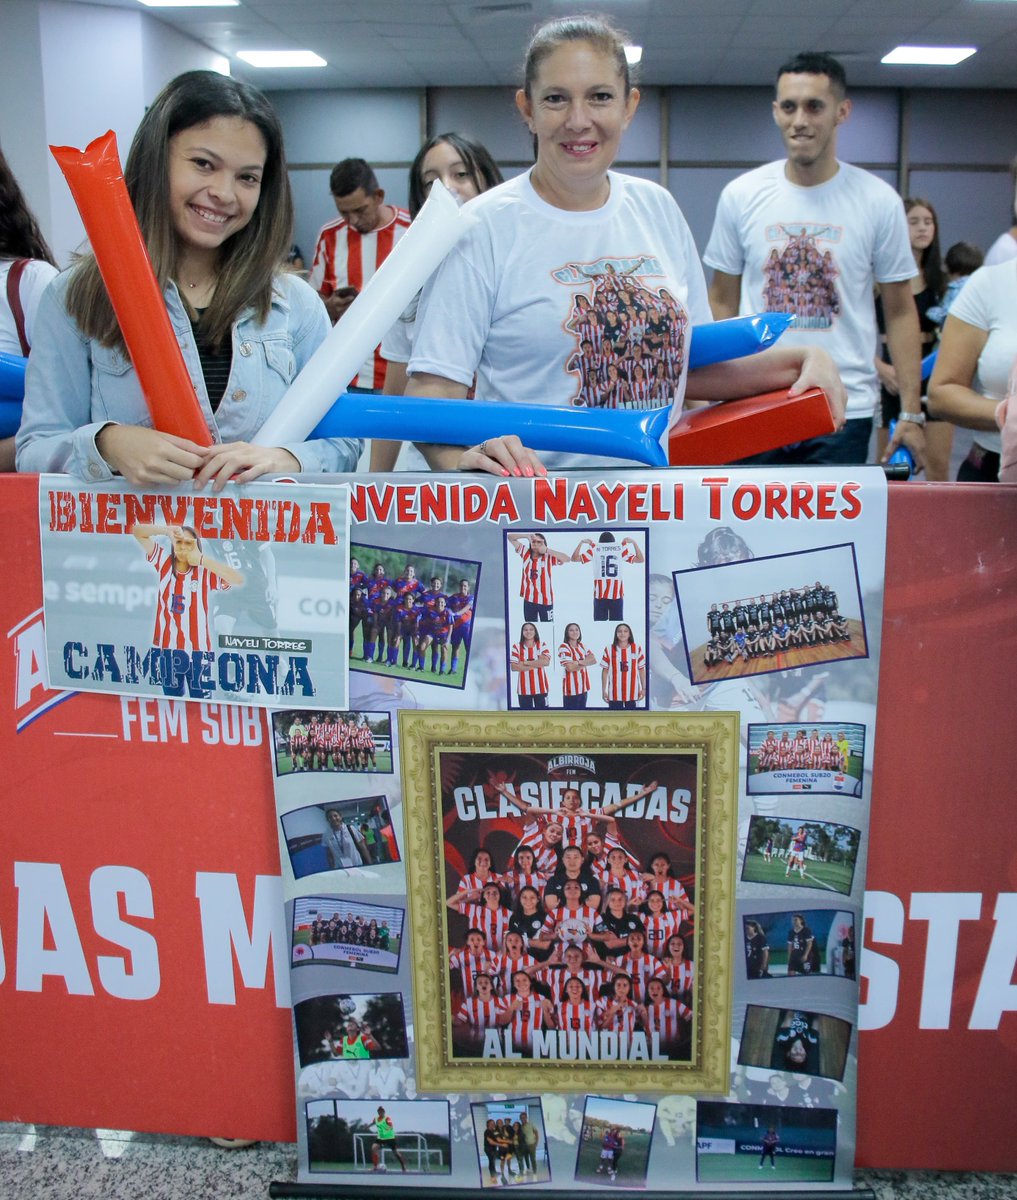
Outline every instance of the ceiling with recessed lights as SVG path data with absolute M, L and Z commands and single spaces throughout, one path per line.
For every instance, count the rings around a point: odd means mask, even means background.
M 784 57 L 803 49 L 830 50 L 844 61 L 850 83 L 859 86 L 1001 88 L 1017 87 L 1017 4 L 1011 0 L 617 0 L 609 4 L 583 0 L 247 0 L 232 8 L 142 8 L 135 0 L 71 0 L 138 9 L 230 57 L 234 75 L 270 90 L 297 88 L 459 86 L 517 83 L 524 46 L 534 25 L 549 17 L 584 11 L 609 13 L 645 49 L 640 75 L 646 84 L 707 85 L 766 84 Z M 955 67 L 881 66 L 881 57 L 898 45 L 973 46 L 978 52 Z M 329 65 L 320 69 L 257 70 L 233 58 L 237 50 L 298 49 L 316 51 Z

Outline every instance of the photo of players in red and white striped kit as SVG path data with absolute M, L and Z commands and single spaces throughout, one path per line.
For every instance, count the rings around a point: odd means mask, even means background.
M 476 612 L 481 563 L 475 561 L 446 558 L 353 543 L 351 548 L 349 620 L 350 669 L 445 686 L 464 687 Z
M 603 699 L 609 709 L 633 709 L 646 706 L 647 685 L 645 652 L 634 641 L 631 628 L 627 623 L 621 623 L 616 626 L 613 642 L 605 648 L 601 658 Z
M 793 794 L 801 792 L 862 797 L 865 754 L 865 726 L 859 723 L 817 723 L 749 724 L 747 730 L 746 786 L 749 794 Z
M 272 715 L 274 758 L 277 776 L 310 772 L 389 773 L 393 772 L 391 714 L 379 712 L 300 710 L 283 710 Z
M 551 546 L 542 531 L 508 532 L 505 536 L 507 625 L 510 630 L 532 625 L 542 649 L 540 668 L 520 684 L 519 675 L 528 669 L 520 662 L 515 641 L 506 647 L 510 708 L 584 708 L 646 707 L 648 678 L 644 650 L 647 628 L 646 530 L 593 530 L 577 532 L 575 544 Z M 630 647 L 620 654 L 611 651 L 619 625 L 624 625 Z M 596 668 L 612 667 L 608 677 Z
M 633 537 L 623 537 L 619 543 L 613 533 L 606 531 L 600 534 L 598 541 L 585 537 L 580 544 L 579 563 L 593 563 L 594 577 L 593 589 L 595 621 L 622 621 L 624 617 L 624 590 L 623 563 L 643 563 L 645 559 L 641 549 Z
M 454 1055 L 466 1058 L 502 1058 L 507 1048 L 525 1058 L 555 1058 L 568 1052 L 557 1036 L 587 1035 L 580 1057 L 607 1060 L 617 1053 L 618 1037 L 600 1043 L 601 1034 L 626 1034 L 625 1046 L 651 1046 L 666 1060 L 689 1060 L 695 1007 L 696 761 L 690 754 L 603 753 L 592 748 L 560 755 L 494 752 L 452 753 L 440 763 L 444 840 L 445 944 L 448 957 L 451 1037 Z
M 152 640 L 153 647 L 187 651 L 209 651 L 213 649 L 211 630 L 211 593 L 245 586 L 245 577 L 239 570 L 204 553 L 201 540 L 195 529 L 189 526 L 165 526 L 134 524 L 129 531 L 137 540 L 158 577 L 158 596 Z M 169 553 L 157 538 L 169 539 Z

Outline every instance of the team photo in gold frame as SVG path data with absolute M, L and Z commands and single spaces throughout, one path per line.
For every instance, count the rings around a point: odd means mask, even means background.
M 506 713 L 418 711 L 399 715 L 419 1085 L 429 1091 L 611 1090 L 617 1091 L 724 1092 L 728 1078 L 739 718 L 735 713 L 688 714 Z

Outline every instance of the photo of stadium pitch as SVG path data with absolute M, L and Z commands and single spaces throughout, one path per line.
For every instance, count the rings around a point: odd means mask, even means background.
M 450 1150 L 449 1106 L 447 1101 L 422 1101 L 388 1100 L 355 1101 L 327 1099 L 310 1101 L 305 1107 L 309 1167 L 311 1172 L 340 1173 L 447 1176 L 451 1173 Z
M 772 1188 L 781 1184 L 831 1182 L 834 1175 L 836 1148 L 837 1111 L 825 1109 L 784 1108 L 775 1106 L 701 1101 L 697 1104 L 696 1152 L 698 1182 L 707 1183 L 740 1182 Z
M 750 820 L 741 877 L 743 881 L 785 886 L 806 887 L 850 895 L 861 835 L 859 830 L 845 825 L 756 814 Z

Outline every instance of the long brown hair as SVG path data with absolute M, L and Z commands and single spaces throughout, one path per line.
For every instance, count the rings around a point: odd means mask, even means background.
M 930 289 L 937 300 L 942 297 L 946 287 L 946 279 L 941 255 L 938 216 L 932 204 L 927 199 L 912 197 L 904 200 L 905 214 L 910 213 L 914 208 L 923 207 L 933 216 L 935 231 L 932 243 L 922 251 L 920 267 L 925 279 L 926 287 Z
M 27 258 L 45 261 L 55 266 L 55 261 L 35 218 L 1 149 L 0 151 L 0 258 Z
M 259 200 L 249 223 L 222 244 L 214 296 L 201 319 L 203 333 L 216 345 L 228 337 L 233 321 L 244 308 L 253 307 L 260 322 L 266 320 L 271 303 L 273 279 L 288 253 L 292 238 L 293 209 L 279 118 L 260 90 L 212 71 L 190 71 L 175 78 L 162 91 L 142 118 L 128 157 L 123 176 L 162 291 L 176 272 L 178 241 L 169 204 L 169 143 L 173 135 L 220 117 L 238 117 L 257 127 L 265 142 L 266 154 Z M 84 333 L 107 346 L 127 349 L 94 256 L 89 253 L 76 264 L 67 294 L 67 309 Z

